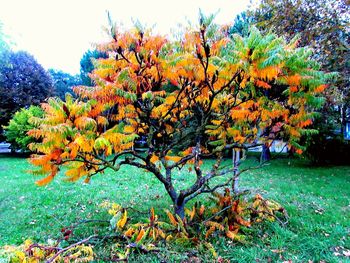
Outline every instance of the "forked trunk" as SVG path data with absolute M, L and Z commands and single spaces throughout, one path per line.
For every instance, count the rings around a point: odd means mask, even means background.
M 176 214 L 182 219 L 184 219 L 185 213 L 184 209 L 185 207 L 185 202 L 183 201 L 178 201 L 176 202 L 175 202 L 174 206 L 174 210 L 175 214 Z

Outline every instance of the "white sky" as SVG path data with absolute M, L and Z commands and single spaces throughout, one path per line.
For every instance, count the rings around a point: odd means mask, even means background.
M 74 74 L 79 72 L 80 66 L 79 62 L 84 52 L 90 48 L 92 43 L 99 43 L 106 37 L 101 27 L 107 25 L 107 19 L 106 10 L 110 11 L 113 19 L 127 27 L 132 26 L 132 20 L 138 20 L 143 24 L 150 26 L 155 25 L 155 30 L 165 34 L 170 32 L 170 28 L 176 28 L 178 23 L 186 23 L 187 19 L 193 23 L 197 23 L 199 7 L 205 15 L 218 12 L 215 22 L 222 24 L 231 23 L 237 14 L 244 10 L 249 5 L 249 0 L 178 0 L 172 1 L 160 0 L 54 0 L 0 0 L 0 20 L 4 25 L 4 30 L 16 44 L 14 48 L 28 51 L 46 68 L 56 68 Z

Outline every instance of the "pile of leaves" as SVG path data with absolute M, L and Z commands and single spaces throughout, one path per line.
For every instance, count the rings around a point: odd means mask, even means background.
M 234 242 L 245 243 L 249 242 L 247 236 L 247 229 L 258 223 L 266 221 L 277 221 L 285 225 L 281 218 L 287 219 L 288 215 L 282 206 L 274 201 L 265 199 L 258 194 L 251 198 L 232 195 L 227 188 L 223 193 L 215 192 L 212 198 L 214 202 L 212 207 L 206 207 L 198 202 L 190 209 L 186 209 L 186 214 L 183 219 L 167 210 L 165 211 L 167 218 L 162 220 L 155 212 L 154 208 L 150 209 L 148 218 L 141 222 L 133 223 L 133 218 L 129 216 L 129 212 L 133 208 L 124 208 L 119 204 L 107 202 L 101 203 L 102 207 L 106 208 L 111 216 L 109 229 L 110 233 L 106 236 L 93 235 L 76 242 L 69 242 L 74 230 L 74 226 L 62 229 L 62 238 L 56 241 L 51 241 L 47 244 L 38 244 L 28 240 L 21 246 L 5 246 L 1 254 L 8 256 L 11 262 L 39 262 L 43 261 L 52 262 L 86 262 L 96 259 L 100 259 L 93 249 L 94 240 L 111 240 L 111 254 L 108 260 L 119 261 L 127 261 L 131 253 L 135 252 L 144 253 L 159 253 L 159 246 L 173 244 L 189 247 L 205 247 L 211 254 L 213 258 L 218 258 L 217 252 L 210 242 L 212 238 L 222 236 Z M 64 247 L 60 247 L 63 244 L 69 244 Z

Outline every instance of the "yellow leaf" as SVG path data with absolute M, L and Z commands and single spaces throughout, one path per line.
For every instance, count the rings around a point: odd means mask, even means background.
M 166 242 L 168 242 L 172 240 L 173 238 L 173 236 L 172 235 L 168 235 L 166 238 Z
M 125 225 L 127 221 L 127 210 L 125 210 L 123 215 L 121 219 L 117 222 L 117 225 L 118 229 L 123 229 L 123 228 Z
M 192 209 L 192 210 L 189 215 L 190 216 L 190 220 L 192 221 L 196 213 L 196 209 L 194 205 Z
M 135 130 L 133 126 L 128 125 L 124 127 L 124 132 L 127 133 L 133 133 Z
M 158 229 L 158 233 L 164 240 L 166 238 L 166 234 L 160 229 Z
M 212 120 L 212 122 L 213 124 L 218 126 L 221 125 L 222 121 L 223 120 Z
M 167 156 L 169 155 L 165 156 L 165 160 L 170 161 L 177 162 L 181 160 L 182 158 L 178 156 Z

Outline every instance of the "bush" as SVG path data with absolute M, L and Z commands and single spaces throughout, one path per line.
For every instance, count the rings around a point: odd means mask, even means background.
M 31 106 L 27 109 L 23 108 L 15 113 L 14 117 L 10 120 L 9 125 L 4 127 L 5 131 L 5 135 L 7 142 L 11 143 L 11 149 L 18 150 L 27 151 L 29 150 L 27 146 L 30 143 L 34 141 L 34 138 L 26 134 L 28 131 L 36 127 L 36 125 L 32 123 L 30 119 L 33 117 L 43 117 L 43 110 L 38 106 Z
M 316 139 L 316 135 L 313 141 L 312 140 L 305 153 L 312 163 L 316 165 L 323 165 L 327 164 L 342 165 L 349 164 L 350 156 L 350 143 L 339 136 L 337 137 L 331 137 L 321 136 L 324 134 L 320 134 Z

